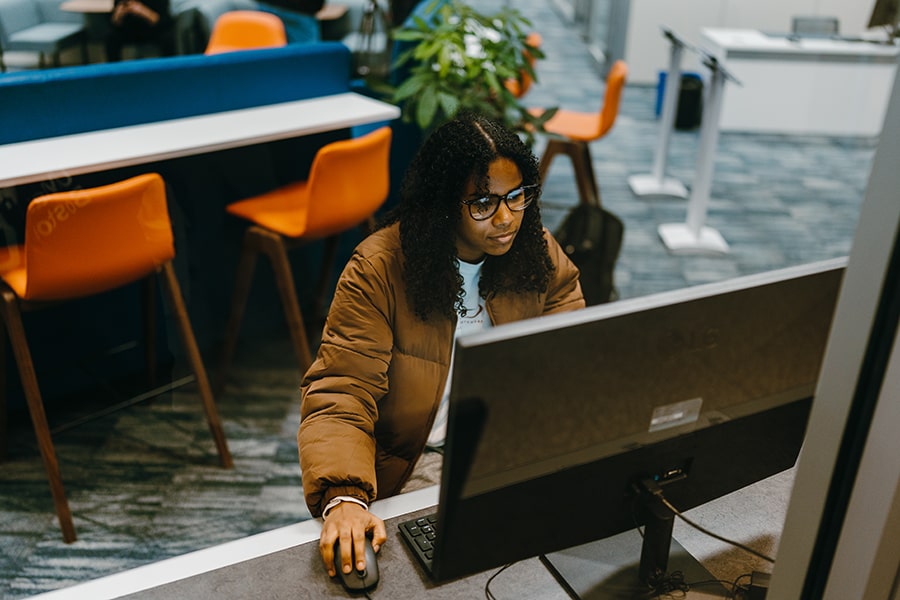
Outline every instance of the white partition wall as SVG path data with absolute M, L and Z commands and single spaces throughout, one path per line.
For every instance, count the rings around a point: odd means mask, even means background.
M 900 205 L 897 201 L 900 176 L 900 82 L 895 81 L 851 252 L 817 389 L 772 579 L 768 600 L 797 600 L 896 599 L 900 561 L 900 458 L 900 437 L 896 436 L 900 415 L 900 342 L 898 338 L 898 314 L 900 310 Z

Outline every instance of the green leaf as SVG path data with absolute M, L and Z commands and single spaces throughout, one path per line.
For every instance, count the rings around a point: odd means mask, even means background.
M 455 95 L 445 92 L 438 92 L 438 99 L 443 112 L 449 117 L 454 116 L 458 111 L 460 107 L 460 100 Z
M 421 77 L 417 77 L 413 76 L 405 81 L 394 91 L 393 100 L 397 102 L 407 98 L 419 92 L 419 91 L 427 82 Z
M 426 39 L 427 33 L 408 29 L 399 28 L 394 30 L 393 34 L 393 39 L 399 41 L 416 41 Z
M 428 129 L 434 119 L 438 106 L 436 94 L 433 88 L 424 88 L 420 97 L 416 113 L 416 121 L 423 130 Z

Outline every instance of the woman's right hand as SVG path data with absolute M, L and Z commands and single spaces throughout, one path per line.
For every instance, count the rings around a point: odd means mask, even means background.
M 353 502 L 342 502 L 332 509 L 325 518 L 320 538 L 320 553 L 326 570 L 331 578 L 337 574 L 334 562 L 334 545 L 339 539 L 341 553 L 340 562 L 344 573 L 348 574 L 355 568 L 360 571 L 365 569 L 365 544 L 369 543 L 367 536 L 371 533 L 371 543 L 376 554 L 387 538 L 384 522 L 361 506 Z M 352 564 L 354 554 L 357 559 L 356 565 Z

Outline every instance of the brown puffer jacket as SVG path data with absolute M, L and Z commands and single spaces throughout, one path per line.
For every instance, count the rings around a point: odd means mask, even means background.
M 316 517 L 331 498 L 340 495 L 356 497 L 367 502 L 397 494 L 408 478 L 425 445 L 448 376 L 455 323 L 450 319 L 430 319 L 427 323 L 416 317 L 408 301 L 402 274 L 402 255 L 397 224 L 372 234 L 358 246 L 340 277 L 316 359 L 301 382 L 302 404 L 298 442 L 304 492 L 310 512 Z M 547 230 L 544 234 L 556 269 L 546 294 L 501 294 L 487 299 L 487 310 L 494 325 L 584 307 L 577 271 Z

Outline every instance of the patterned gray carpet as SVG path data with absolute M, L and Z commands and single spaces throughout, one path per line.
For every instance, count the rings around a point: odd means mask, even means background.
M 303 503 L 295 439 L 299 416 L 297 397 L 299 375 L 287 341 L 268 340 L 263 344 L 253 344 L 242 354 L 232 379 L 218 403 L 235 466 L 229 471 L 221 467 L 192 383 L 148 401 L 56 433 L 54 439 L 79 539 L 70 546 L 62 543 L 42 465 L 28 420 L 21 414 L 11 426 L 10 460 L 0 466 L 0 598 L 24 597 L 307 519 L 309 515 Z M 93 401 L 84 397 L 47 411 L 53 428 L 63 426 L 115 401 L 108 392 Z M 122 388 L 123 399 L 130 390 Z
M 296 455 L 295 434 L 298 421 L 297 387 L 300 377 L 285 339 L 246 344 L 230 384 L 219 404 L 235 463 L 233 471 L 220 469 L 198 402 L 189 385 L 146 402 L 56 434 L 55 441 L 80 540 L 71 545 L 62 544 L 46 482 L 28 419 L 13 414 L 9 460 L 0 466 L 0 598 L 25 597 L 306 519 Z M 631 86 L 625 89 L 620 115 L 612 133 L 591 146 L 604 204 L 624 220 L 627 232 L 615 277 L 622 299 L 848 254 L 874 151 L 873 140 L 733 134 L 719 136 L 707 224 L 717 229 L 731 246 L 729 254 L 718 256 L 673 256 L 656 235 L 660 223 L 685 222 L 687 201 L 668 198 L 640 199 L 631 192 L 626 177 L 650 171 L 659 128 L 654 113 L 656 88 Z M 528 104 L 594 110 L 600 106 L 604 85 L 588 52 L 546 0 L 515 2 L 543 34 L 547 59 L 538 64 L 539 82 L 526 98 Z M 577 200 L 571 167 L 565 158 L 559 158 L 545 181 L 544 214 L 547 226 L 554 229 Z M 668 173 L 690 186 L 696 163 L 697 131 L 677 131 L 672 139 Z M 50 414 L 53 427 L 90 413 L 91 404 L 107 405 L 117 399 L 76 400 Z

